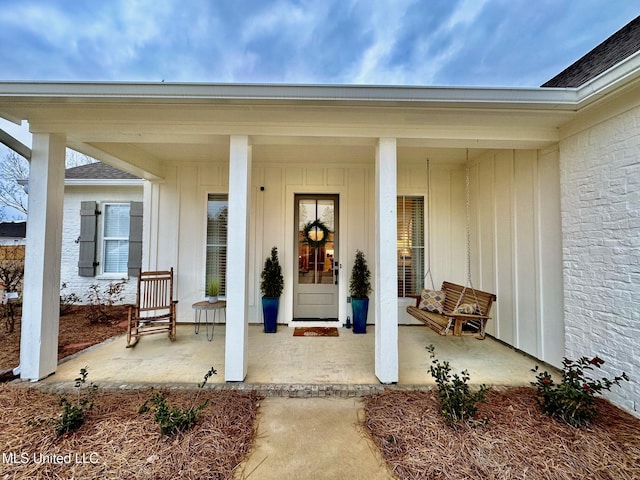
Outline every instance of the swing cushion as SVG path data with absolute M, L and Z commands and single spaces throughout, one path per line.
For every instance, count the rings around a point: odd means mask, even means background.
M 423 289 L 421 295 L 421 300 L 419 306 L 420 309 L 431 312 L 442 314 L 445 298 L 445 292 L 441 290 L 433 290 Z
M 477 303 L 461 303 L 455 311 L 455 313 L 464 314 L 480 314 L 479 309 L 479 307 Z

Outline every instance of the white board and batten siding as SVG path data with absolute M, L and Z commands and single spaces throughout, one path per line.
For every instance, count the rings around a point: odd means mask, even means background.
M 525 150 L 508 150 L 490 151 L 475 159 L 471 168 L 471 184 L 472 266 L 474 287 L 497 294 L 497 301 L 492 310 L 493 319 L 487 324 L 487 333 L 535 357 L 557 366 L 561 365 L 564 354 L 564 327 L 562 269 L 562 239 L 560 213 L 559 155 L 556 148 L 547 151 Z

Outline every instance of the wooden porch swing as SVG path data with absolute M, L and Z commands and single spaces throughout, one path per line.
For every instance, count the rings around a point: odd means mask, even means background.
M 451 332 L 454 336 L 472 335 L 483 340 L 485 336 L 485 330 L 492 304 L 496 299 L 496 294 L 476 290 L 473 286 L 471 275 L 470 207 L 470 172 L 468 154 L 467 149 L 466 162 L 466 225 L 467 247 L 467 282 L 464 286 L 445 281 L 439 291 L 435 289 L 431 269 L 431 203 L 430 199 L 431 191 L 431 180 L 429 159 L 427 159 L 427 222 L 428 228 L 427 271 L 425 275 L 425 283 L 428 276 L 431 284 L 431 290 L 424 289 L 421 295 L 413 295 L 416 299 L 416 304 L 407 307 L 407 313 L 428 326 L 441 335 L 446 335 Z

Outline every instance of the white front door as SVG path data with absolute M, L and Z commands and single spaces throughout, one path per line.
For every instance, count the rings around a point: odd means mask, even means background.
M 300 194 L 295 196 L 295 212 L 294 227 L 297 246 L 295 253 L 298 272 L 294 286 L 294 321 L 338 321 L 338 213 L 339 195 L 320 195 Z

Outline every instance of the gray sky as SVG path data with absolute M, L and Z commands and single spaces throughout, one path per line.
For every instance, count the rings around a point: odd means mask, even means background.
M 539 86 L 640 14 L 640 2 L 633 0 L 319 0 L 311 1 L 197 0 L 0 0 L 0 80 L 132 81 L 270 83 L 501 86 Z
M 0 81 L 110 81 L 353 84 L 538 87 L 640 14 L 640 2 L 636 0 L 243 0 L 0 0 Z M 30 146 L 31 141 L 26 126 L 17 128 L 0 119 L 0 126 Z

